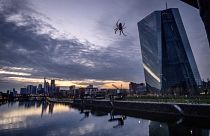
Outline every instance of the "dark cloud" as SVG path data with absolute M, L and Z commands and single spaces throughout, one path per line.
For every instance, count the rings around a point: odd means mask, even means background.
M 60 38 L 54 39 L 51 35 L 58 30 L 53 27 L 27 13 L 21 11 L 26 10 L 34 11 L 27 8 L 26 2 L 23 5 L 20 3 L 14 6 L 14 1 L 12 1 L 3 8 L 4 12 L 0 13 L 0 43 L 1 47 L 0 54 L 0 67 L 19 67 L 34 68 L 29 72 L 33 75 L 31 77 L 43 78 L 44 77 L 53 77 L 71 80 L 93 79 L 100 80 L 125 80 L 123 81 L 137 80 L 140 78 L 135 76 L 144 76 L 142 75 L 134 75 L 139 70 L 140 66 L 140 55 L 136 57 L 131 54 L 138 54 L 139 50 L 135 50 L 130 47 L 134 46 L 132 42 L 128 41 L 117 41 L 111 44 L 114 45 L 102 50 L 95 49 L 91 49 L 91 43 L 87 42 L 85 43 L 80 43 L 78 39 L 58 39 Z M 18 25 L 18 20 L 8 21 L 8 18 L 15 15 L 20 18 L 23 25 Z M 46 29 L 51 31 L 44 34 L 39 33 L 40 29 Z M 2 77 L 6 77 L 9 75 L 5 75 L 1 76 Z M 2 81 L 0 84 L 5 84 Z M 138 62 L 138 65 L 135 63 Z
M 58 78 L 66 80 L 81 80 L 85 79 L 106 80 L 117 80 L 141 82 L 144 80 L 143 70 L 141 62 L 141 54 L 137 26 L 137 22 L 150 13 L 157 9 L 163 9 L 165 6 L 158 1 L 152 0 L 147 2 L 140 0 L 127 1 L 127 0 L 122 1 L 114 0 L 115 1 L 107 0 L 102 3 L 97 0 L 89 1 L 86 4 L 87 9 L 83 11 L 77 11 L 82 13 L 86 10 L 92 10 L 89 5 L 96 7 L 100 13 L 100 16 L 95 12 L 93 16 L 99 17 L 94 30 L 96 34 L 95 37 L 101 41 L 108 41 L 106 47 L 95 45 L 89 41 L 83 42 L 72 36 L 71 38 L 67 38 L 66 34 L 62 33 L 57 29 L 47 22 L 50 22 L 50 18 L 45 15 L 34 10 L 32 4 L 27 0 L 1 0 L 0 5 L 0 69 L 11 71 L 31 73 L 30 78 L 41 78 L 45 77 L 52 78 Z M 209 59 L 209 50 L 206 50 L 206 40 L 203 33 L 196 33 L 200 30 L 199 23 L 199 15 L 188 17 L 191 12 L 195 13 L 194 11 L 181 4 L 171 0 L 169 4 L 179 6 L 184 23 L 196 22 L 185 26 L 189 37 L 193 41 L 190 41 L 198 64 L 203 75 L 209 76 L 209 73 L 207 69 L 210 64 L 204 61 L 204 56 Z M 114 25 L 113 23 L 119 18 L 126 23 L 126 31 L 127 37 L 121 37 L 114 35 L 113 31 Z M 2 74 L 0 77 L 0 89 L 23 86 L 23 83 L 19 83 L 16 81 L 3 80 L 7 77 L 12 76 L 7 74 Z M 34 68 L 31 70 L 12 69 L 8 67 L 29 68 Z M 104 83 L 93 81 L 92 83 L 99 85 Z M 200 48 L 196 49 L 196 44 L 200 42 Z M 100 11 L 106 9 L 110 9 L 105 12 Z M 24 75 L 15 75 L 21 77 Z M 102 34 L 107 36 L 100 35 Z

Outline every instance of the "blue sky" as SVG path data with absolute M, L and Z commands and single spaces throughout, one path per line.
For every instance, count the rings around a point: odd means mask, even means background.
M 120 86 L 122 82 L 124 87 L 127 87 L 127 83 L 131 81 L 138 82 L 144 82 L 144 76 L 141 55 L 139 37 L 136 23 L 155 10 L 160 10 L 165 9 L 165 0 L 86 0 L 1 0 L 0 3 L 0 84 L 0 90 L 10 89 L 14 87 L 19 88 L 28 84 L 35 84 L 42 83 L 44 77 L 51 79 L 56 79 L 58 85 L 65 86 L 73 85 L 84 86 L 91 84 L 97 85 L 99 87 L 109 87 L 113 83 Z M 173 8 L 179 8 L 180 12 L 195 58 L 202 79 L 210 78 L 210 72 L 208 69 L 210 65 L 210 61 L 207 61 L 210 56 L 210 51 L 203 24 L 200 18 L 198 10 L 177 0 L 168 0 L 168 7 Z M 113 34 L 114 30 L 115 24 L 118 19 L 126 23 L 126 37 Z

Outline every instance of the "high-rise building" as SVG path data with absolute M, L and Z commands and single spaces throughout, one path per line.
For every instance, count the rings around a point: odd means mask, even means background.
M 49 92 L 47 90 L 47 85 L 46 78 L 44 78 L 44 93 L 45 93 Z
M 51 91 L 56 91 L 56 89 L 55 80 L 51 80 L 51 84 L 50 88 L 51 86 Z
M 25 95 L 29 93 L 27 93 L 27 88 L 20 88 L 20 93 L 21 95 Z
M 43 91 L 42 84 L 39 84 L 37 88 L 37 93 L 42 94 L 40 93 L 45 93 Z
M 36 94 L 36 92 L 37 86 L 29 85 L 27 85 L 27 93 L 30 94 Z
M 201 80 L 194 57 L 186 34 L 179 12 L 178 8 L 171 8 L 165 10 L 159 11 L 155 11 L 146 17 L 138 23 L 139 34 L 142 54 L 143 64 L 147 89 L 148 90 L 153 90 L 160 91 L 161 89 L 161 93 L 169 92 L 171 88 L 179 87 L 184 88 L 181 93 L 195 94 L 197 85 L 201 84 Z
M 27 85 L 27 92 L 28 94 L 32 94 L 33 86 L 34 85 Z
M 49 84 L 46 80 L 46 78 L 44 78 L 44 93 L 48 94 L 49 92 Z
M 37 92 L 37 86 L 33 86 L 32 90 L 32 94 L 36 94 Z

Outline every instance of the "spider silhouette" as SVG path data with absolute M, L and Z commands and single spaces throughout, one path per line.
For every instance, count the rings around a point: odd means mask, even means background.
M 125 22 L 123 25 L 120 21 L 119 23 L 119 19 L 116 24 L 116 28 L 114 29 L 115 31 L 115 35 L 116 33 L 119 29 L 120 33 L 119 35 L 121 35 L 121 33 L 125 36 L 126 36 L 123 31 L 126 27 L 123 26 L 125 26 Z

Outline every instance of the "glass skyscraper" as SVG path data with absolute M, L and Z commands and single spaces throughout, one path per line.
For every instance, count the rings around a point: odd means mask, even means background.
M 178 8 L 173 8 L 160 11 L 155 11 L 146 17 L 138 23 L 139 34 L 142 54 L 143 64 L 147 89 L 150 90 L 154 90 L 163 92 L 167 92 L 172 88 L 180 87 L 185 89 L 185 93 L 189 93 L 193 94 L 198 92 L 196 92 L 197 85 L 201 85 L 201 80 L 194 57 L 186 34 L 179 12 Z

